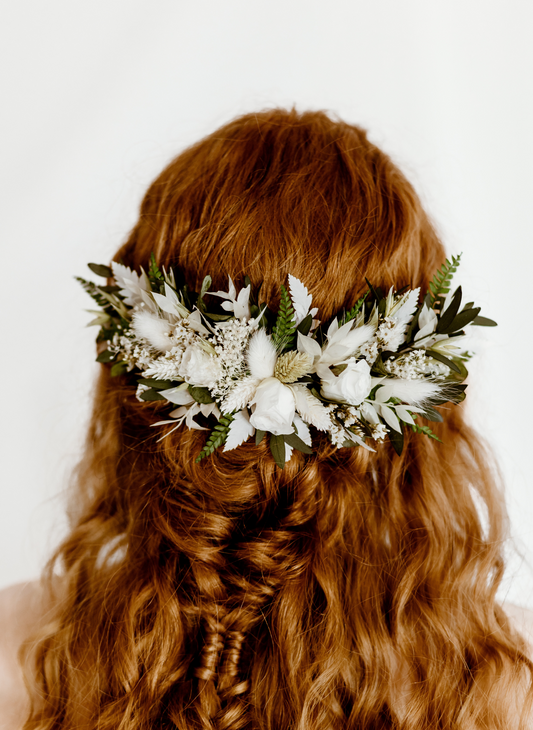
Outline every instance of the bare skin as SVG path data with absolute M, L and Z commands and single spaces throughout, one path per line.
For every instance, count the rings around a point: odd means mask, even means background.
M 11 586 L 0 591 L 0 730 L 21 730 L 29 710 L 29 700 L 18 658 L 18 651 L 22 643 L 53 616 L 54 606 L 44 594 L 39 582 L 35 581 Z M 524 636 L 530 647 L 529 654 L 533 661 L 533 611 L 510 604 L 504 604 L 504 608 L 516 630 Z M 399 680 L 392 689 L 399 706 L 404 706 L 408 693 L 405 688 L 405 682 Z

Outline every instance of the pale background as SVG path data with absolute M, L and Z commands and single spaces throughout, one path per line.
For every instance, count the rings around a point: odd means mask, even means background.
M 239 113 L 276 105 L 326 109 L 369 128 L 373 139 L 394 157 L 419 190 L 451 253 L 465 252 L 460 279 L 467 293 L 500 327 L 480 333 L 468 397 L 471 416 L 498 452 L 505 477 L 514 545 L 501 598 L 533 606 L 533 481 L 530 471 L 532 445 L 530 372 L 533 351 L 531 325 L 533 110 L 531 92 L 533 4 L 524 0 L 308 0 L 94 0 L 90 2 L 15 0 L 4 3 L 0 25 L 0 94 L 2 296 L 1 433 L 0 586 L 35 577 L 64 530 L 63 505 L 69 471 L 79 455 L 94 373 L 94 329 L 86 330 L 88 300 L 73 279 L 74 274 L 87 275 L 86 261 L 107 262 L 134 222 L 144 188 L 175 153 Z

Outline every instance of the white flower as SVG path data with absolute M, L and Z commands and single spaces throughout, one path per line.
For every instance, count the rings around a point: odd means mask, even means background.
M 372 433 L 372 438 L 377 441 L 382 441 L 388 433 L 388 429 L 385 425 L 380 422 L 374 426 Z
M 372 382 L 370 374 L 370 366 L 366 360 L 360 360 L 356 362 L 354 357 L 348 360 L 347 366 L 340 375 L 336 377 L 330 372 L 331 377 L 326 381 L 322 379 L 322 386 L 321 391 L 323 396 L 328 399 L 336 401 L 346 402 L 356 406 L 361 404 L 369 394 L 372 387 Z
M 177 295 L 171 287 L 165 282 L 164 287 L 165 291 L 165 295 L 153 292 L 152 295 L 157 304 L 161 310 L 176 317 L 181 317 L 186 318 L 191 314 L 180 301 Z
M 275 435 L 290 434 L 294 431 L 293 424 L 295 413 L 295 400 L 291 388 L 283 384 L 276 377 L 268 377 L 261 382 L 256 391 L 252 404 L 253 412 L 249 422 L 258 430 L 267 431 Z
M 222 367 L 220 361 L 216 355 L 209 354 L 197 344 L 192 344 L 187 347 L 182 357 L 179 369 L 180 376 L 188 383 L 197 386 L 211 388 L 215 385 L 216 381 L 222 376 Z
M 340 327 L 336 317 L 328 328 L 326 345 L 322 348 L 314 338 L 298 333 L 297 347 L 298 351 L 306 353 L 313 357 L 313 367 L 309 372 L 315 372 L 323 379 L 329 379 L 329 368 L 333 365 L 345 362 L 347 358 L 356 354 L 358 350 L 374 336 L 376 328 L 372 323 L 358 327 L 353 320 Z
M 233 312 L 235 317 L 238 319 L 244 318 L 249 319 L 251 316 L 249 301 L 250 293 L 251 289 L 250 285 L 241 290 L 237 296 L 236 288 L 232 281 L 231 277 L 229 277 L 229 290 L 227 293 L 222 291 L 214 292 L 209 292 L 211 295 L 219 297 L 226 300 L 221 305 L 224 310 Z

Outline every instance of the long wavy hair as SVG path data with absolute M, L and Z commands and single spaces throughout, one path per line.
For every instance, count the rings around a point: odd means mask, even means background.
M 109 365 L 100 365 L 85 453 L 76 473 L 72 530 L 51 561 L 48 577 L 61 572 L 57 614 L 28 652 L 28 673 L 34 704 L 25 730 L 59 728 L 221 730 L 460 729 L 525 727 L 532 700 L 530 660 L 495 598 L 504 568 L 502 548 L 508 529 L 495 470 L 480 438 L 465 422 L 462 406 L 450 406 L 436 429 L 442 443 L 408 432 L 401 457 L 386 442 L 374 454 L 360 448 L 336 450 L 323 434 L 314 434 L 314 455 L 295 452 L 283 471 L 276 466 L 264 440 L 194 463 L 205 434 L 183 428 L 160 440 L 161 431 L 149 427 L 165 413 L 157 403 L 138 402 L 131 375 L 110 378 Z M 275 110 L 240 117 L 177 156 L 147 190 L 135 228 L 114 257 L 131 267 L 145 266 L 153 250 L 159 264 L 179 267 L 194 288 L 210 273 L 215 291 L 226 286 L 228 274 L 240 285 L 245 275 L 262 287 L 262 299 L 275 303 L 288 272 L 305 281 L 323 320 L 353 303 L 366 287 L 365 276 L 381 287 L 428 287 L 428 279 L 445 258 L 444 250 L 411 185 L 387 156 L 367 139 L 365 131 L 321 113 Z

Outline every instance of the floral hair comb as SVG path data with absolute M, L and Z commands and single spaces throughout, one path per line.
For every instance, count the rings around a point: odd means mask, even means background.
M 97 341 L 106 345 L 96 360 L 110 364 L 113 377 L 132 371 L 137 377 L 137 398 L 142 401 L 165 401 L 173 406 L 168 419 L 153 424 L 206 430 L 211 416 L 217 421 L 196 461 L 212 454 L 219 447 L 228 452 L 253 437 L 258 444 L 267 434 L 271 452 L 280 469 L 291 456 L 293 449 L 313 454 L 310 426 L 326 433 L 338 449 L 358 446 L 374 451 L 370 443 L 389 439 L 398 454 L 402 452 L 405 427 L 438 440 L 427 425 L 416 423 L 419 416 L 430 421 L 443 421 L 435 407 L 447 402 L 458 403 L 465 398 L 466 362 L 472 354 L 460 346 L 467 325 L 495 326 L 495 322 L 479 315 L 480 309 L 470 302 L 462 306 L 461 287 L 450 293 L 451 279 L 459 264 L 460 255 L 442 265 L 421 302 L 419 288 L 396 293 L 392 287 L 387 294 L 367 282 L 368 290 L 350 309 L 320 323 L 305 284 L 293 276 L 288 276 L 288 289 L 281 285 L 281 299 L 277 313 L 259 301 L 247 276 L 239 293 L 230 277 L 228 291 L 210 292 L 211 276 L 205 276 L 200 293 L 190 290 L 176 269 L 159 269 L 152 253 L 147 272 L 138 273 L 115 261 L 109 266 L 88 264 L 92 272 L 116 283 L 102 286 L 78 277 L 79 282 L 100 307 L 91 323 L 100 327 Z M 207 306 L 205 296 L 218 298 L 219 303 Z

